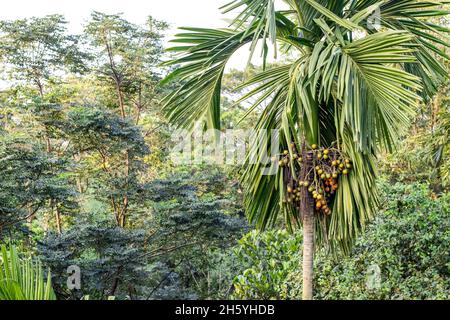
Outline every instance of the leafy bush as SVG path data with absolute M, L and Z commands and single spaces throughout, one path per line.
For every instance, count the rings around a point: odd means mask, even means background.
M 256 231 L 252 231 L 243 237 L 240 241 L 235 253 L 245 268 L 244 272 L 236 277 L 234 281 L 235 291 L 235 296 L 240 299 L 284 299 L 288 298 L 288 292 L 286 284 L 286 280 L 291 272 L 300 266 L 299 259 L 297 258 L 301 248 L 301 238 L 297 235 L 292 236 L 286 231 L 271 231 L 260 233 Z
M 437 199 L 429 190 L 428 185 L 418 184 L 405 185 L 399 184 L 391 186 L 383 182 L 381 186 L 384 196 L 383 209 L 365 233 L 358 240 L 350 256 L 333 259 L 324 252 L 318 252 L 316 262 L 315 285 L 316 299 L 448 299 L 450 292 L 450 262 L 448 252 L 450 245 L 449 193 Z M 290 244 L 300 242 L 300 237 L 296 235 L 289 236 L 283 231 L 271 231 L 260 235 L 252 234 L 248 235 L 240 242 L 239 256 L 243 264 L 250 260 L 256 263 L 253 257 L 266 257 L 262 261 L 272 261 L 265 272 L 269 275 L 277 274 L 276 280 L 259 275 L 254 269 L 263 270 L 258 266 L 247 270 L 237 278 L 235 285 L 237 298 L 251 297 L 258 299 L 279 298 L 296 299 L 301 296 L 301 272 L 300 268 L 301 254 L 300 249 L 289 250 Z M 268 237 L 277 238 L 272 245 L 273 249 L 267 250 L 265 244 Z M 271 253 L 278 252 L 278 256 Z
M 238 202 L 224 185 L 228 181 L 223 173 L 212 169 L 177 173 L 161 180 L 155 180 L 147 184 L 142 192 L 144 200 L 140 208 L 133 211 L 133 228 L 119 228 L 115 224 L 112 216 L 103 203 L 89 199 L 85 205 L 81 207 L 85 212 L 80 212 L 73 220 L 74 227 L 64 231 L 61 235 L 49 233 L 39 240 L 38 248 L 44 263 L 52 269 L 55 290 L 58 298 L 77 299 L 87 296 L 91 299 L 105 299 L 110 296 L 120 299 L 205 299 L 226 298 L 229 294 L 233 278 L 238 272 L 234 265 L 230 250 L 248 229 L 244 217 L 240 214 Z M 81 272 L 81 290 L 67 290 L 67 268 L 72 265 L 80 266 Z
M 137 293 L 131 285 L 138 286 L 143 284 L 150 275 L 144 270 L 147 261 L 144 250 L 145 236 L 144 232 L 140 230 L 128 230 L 110 225 L 104 225 L 88 224 L 79 218 L 77 228 L 73 228 L 60 235 L 49 233 L 42 241 L 38 247 L 43 262 L 53 270 L 53 280 L 55 287 L 55 291 L 59 299 L 79 299 L 88 294 L 91 299 L 104 299 L 113 295 L 124 299 Z M 81 274 L 81 290 L 68 290 L 67 286 L 68 272 L 68 266 L 80 266 Z

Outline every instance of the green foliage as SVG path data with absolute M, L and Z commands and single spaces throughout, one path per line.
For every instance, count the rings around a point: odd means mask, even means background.
M 94 47 L 105 49 L 104 51 L 93 54 L 99 61 L 95 61 L 97 65 L 103 63 L 102 70 L 108 75 L 110 67 L 109 54 L 114 53 L 119 56 L 114 56 L 114 63 L 116 68 L 121 69 L 125 66 L 134 66 L 126 72 L 125 78 L 132 78 L 136 82 L 128 84 L 131 87 L 136 85 L 138 81 L 146 81 L 141 78 L 135 79 L 138 77 L 144 77 L 144 69 L 158 64 L 162 47 L 163 31 L 167 30 L 168 24 L 155 19 L 150 16 L 143 26 L 134 24 L 126 20 L 119 14 L 110 15 L 99 12 L 92 12 L 90 21 L 85 28 L 85 34 L 91 45 Z
M 67 177 L 67 162 L 62 158 L 55 158 L 40 150 L 38 146 L 31 144 L 23 137 L 0 136 L 0 169 L 2 176 L 0 183 L 0 236 L 4 236 L 6 231 L 16 224 L 20 224 L 46 210 L 49 201 L 54 200 L 63 213 L 71 213 L 77 206 L 75 201 L 76 193 L 68 182 Z
M 129 151 L 132 156 L 142 156 L 148 153 L 149 149 L 144 140 L 140 129 L 129 121 L 121 118 L 113 113 L 97 108 L 80 107 L 70 109 L 67 114 L 67 123 L 64 123 L 61 129 L 67 136 L 74 145 L 74 153 L 100 152 L 107 157 Z
M 406 182 L 419 181 L 430 183 L 437 194 L 448 189 L 450 182 L 450 163 L 448 154 L 449 145 L 448 140 L 450 129 L 450 107 L 449 109 L 450 87 L 448 83 L 439 90 L 439 91 L 432 101 L 421 108 L 421 112 L 416 118 L 413 127 L 410 132 L 400 143 L 397 152 L 384 158 L 380 161 L 383 172 L 388 175 L 391 181 L 397 181 Z
M 39 247 L 43 262 L 52 268 L 55 287 L 58 297 L 65 298 L 78 299 L 87 294 L 100 299 L 104 299 L 110 295 L 116 295 L 122 298 L 134 298 L 137 293 L 135 288 L 140 286 L 149 275 L 145 269 L 147 260 L 145 246 L 145 233 L 141 230 L 130 231 L 115 226 L 112 220 L 99 223 L 77 219 L 77 228 L 73 228 L 60 235 L 51 233 L 45 237 Z M 82 290 L 69 291 L 66 286 L 67 275 L 67 268 L 72 265 L 80 266 L 82 281 Z
M 262 233 L 256 231 L 252 231 L 246 235 L 240 240 L 235 253 L 241 263 L 246 269 L 234 279 L 235 296 L 240 299 L 287 299 L 286 280 L 290 274 L 292 272 L 300 267 L 300 262 L 294 258 L 298 256 L 301 246 L 301 239 L 300 235 L 291 236 L 287 231 L 269 231 Z
M 324 244 L 326 239 L 332 242 L 332 249 L 340 248 L 347 252 L 362 229 L 374 217 L 378 204 L 375 159 L 380 150 L 392 150 L 397 142 L 407 131 L 421 99 L 428 101 L 449 76 L 442 61 L 449 58 L 439 45 L 448 48 L 448 42 L 442 41 L 449 29 L 433 24 L 426 24 L 429 33 L 424 33 L 422 17 L 438 17 L 446 13 L 439 8 L 446 2 L 410 1 L 388 1 L 375 3 L 371 1 L 285 1 L 290 9 L 286 11 L 276 11 L 274 0 L 257 0 L 253 1 L 233 1 L 224 7 L 225 12 L 241 9 L 241 13 L 231 22 L 235 29 L 219 29 L 183 28 L 184 32 L 177 35 L 173 41 L 182 45 L 168 49 L 179 55 L 165 65 L 180 65 L 165 79 L 183 81 L 179 88 L 164 99 L 164 112 L 175 126 L 191 128 L 196 122 L 205 120 L 209 128 L 220 128 L 222 104 L 220 100 L 224 68 L 228 60 L 241 46 L 251 42 L 251 56 L 258 42 L 263 42 L 264 58 L 267 54 L 267 41 L 283 43 L 289 52 L 295 52 L 295 58 L 282 65 L 260 72 L 242 86 L 248 89 L 236 103 L 250 102 L 249 113 L 262 108 L 251 128 L 261 131 L 279 130 L 281 138 L 274 147 L 269 136 L 261 145 L 253 144 L 243 171 L 243 181 L 246 187 L 246 211 L 251 222 L 262 228 L 270 227 L 280 215 L 284 216 L 288 226 L 299 217 L 298 208 L 282 202 L 285 177 L 281 174 L 266 176 L 261 173 L 268 166 L 275 166 L 277 158 L 271 164 L 265 161 L 267 150 L 286 150 L 293 141 L 304 152 L 313 144 L 325 147 L 336 147 L 348 156 L 355 167 L 349 175 L 339 179 L 339 188 L 331 205 L 332 215 L 319 217 L 316 229 L 317 243 Z M 379 8 L 381 13 L 379 30 L 370 25 L 368 19 Z
M 119 14 L 110 15 L 98 12 L 93 12 L 89 21 L 84 30 L 84 37 L 89 45 L 89 51 L 92 57 L 91 63 L 88 64 L 89 69 L 99 82 L 108 88 L 110 100 L 107 106 L 115 109 L 119 108 L 122 116 L 132 118 L 138 123 L 144 111 L 156 111 L 154 107 L 157 103 L 157 97 L 161 89 L 157 85 L 161 71 L 156 67 L 161 63 L 163 33 L 169 26 L 165 23 L 149 17 L 144 26 L 136 25 L 126 20 Z
M 274 46 L 275 53 L 277 50 L 276 44 L 277 38 L 277 26 L 275 6 L 275 0 L 266 0 L 246 1 L 234 0 L 223 7 L 223 13 L 227 13 L 241 7 L 245 7 L 242 11 L 232 22 L 232 26 L 238 29 L 242 27 L 247 23 L 246 31 L 242 36 L 243 39 L 250 33 L 252 37 L 250 60 L 261 38 L 263 42 L 262 53 L 265 59 L 268 51 L 267 44 L 268 39 Z
M 230 255 L 230 249 L 248 228 L 237 200 L 237 195 L 230 191 L 230 182 L 225 174 L 219 169 L 208 166 L 178 172 L 164 180 L 154 181 L 150 186 L 150 196 L 155 202 L 153 206 L 153 219 L 145 221 L 146 229 L 153 231 L 152 241 L 160 246 L 156 254 L 163 255 L 159 262 L 153 265 L 153 272 L 159 275 L 157 286 L 150 297 L 155 298 L 177 299 L 182 298 L 227 298 L 237 266 L 234 259 Z
M 220 128 L 221 84 L 226 64 L 232 53 L 246 43 L 240 39 L 244 34 L 230 30 L 221 30 L 190 28 L 184 28 L 185 33 L 178 34 L 175 42 L 187 45 L 170 48 L 170 51 L 186 53 L 178 59 L 166 63 L 167 66 L 180 65 L 175 71 L 164 80 L 165 83 L 178 78 L 186 83 L 165 98 L 166 107 L 164 111 L 169 120 L 179 127 L 192 128 L 195 122 L 205 120 L 210 128 Z M 197 91 L 189 92 L 194 87 L 203 89 Z
M 87 56 L 79 50 L 79 39 L 74 36 L 70 36 L 66 34 L 66 22 L 63 16 L 59 15 L 51 15 L 40 18 L 34 18 L 11 21 L 1 21 L 0 26 L 1 38 L 0 53 L 1 59 L 10 66 L 9 72 L 13 79 L 29 81 L 36 85 L 42 95 L 43 88 L 47 81 L 54 77 L 56 72 L 61 70 L 78 71 L 84 71 L 84 60 Z
M 397 184 L 393 186 L 383 185 L 386 202 L 383 213 L 375 222 L 364 237 L 358 242 L 352 255 L 352 259 L 347 259 L 342 263 L 333 267 L 325 265 L 324 272 L 319 274 L 317 279 L 319 298 L 328 299 L 447 299 L 450 292 L 449 273 L 450 275 L 448 248 L 450 244 L 449 221 L 450 208 L 448 193 L 437 199 L 433 199 L 427 186 L 418 184 L 406 185 Z M 380 287 L 371 290 L 366 288 L 367 272 L 372 265 L 378 265 L 381 271 L 381 280 Z
M 246 230 L 245 219 L 237 214 L 240 207 L 235 204 L 230 195 L 222 194 L 227 180 L 221 171 L 210 168 L 207 172 L 191 170 L 185 173 L 178 172 L 164 180 L 156 180 L 146 185 L 143 194 L 147 201 L 140 204 L 140 208 L 133 210 L 131 228 L 125 229 L 116 227 L 112 218 L 101 204 L 95 209 L 94 203 L 83 209 L 89 211 L 79 213 L 73 223 L 77 228 L 71 228 L 60 235 L 51 233 L 41 240 L 39 246 L 43 261 L 53 270 L 55 289 L 59 297 L 78 299 L 86 295 L 100 299 L 113 295 L 119 299 L 170 299 L 204 297 L 226 297 L 231 286 L 233 265 L 226 267 L 230 261 L 228 250 Z M 82 278 L 82 287 L 80 291 L 70 291 L 66 290 L 67 268 L 71 265 L 77 265 L 81 268 Z
M 3 245 L 0 248 L 1 253 L 0 258 L 0 300 L 56 300 L 52 287 L 50 271 L 49 273 L 45 282 L 41 263 L 32 261 L 31 259 L 19 257 L 17 250 L 14 246 L 10 245 L 9 246 Z
M 344 299 L 447 299 L 450 293 L 450 262 L 448 252 L 450 244 L 449 221 L 450 210 L 448 193 L 439 198 L 434 198 L 426 185 L 416 183 L 408 185 L 398 184 L 392 186 L 386 183 L 382 183 L 384 205 L 380 214 L 357 241 L 349 257 L 339 257 L 329 260 L 323 250 L 318 251 L 314 283 L 316 291 L 315 299 Z M 277 298 L 282 294 L 282 298 L 297 299 L 302 291 L 300 263 L 301 259 L 301 252 L 289 249 L 289 244 L 302 241 L 298 235 L 286 236 L 282 230 L 274 234 L 281 242 L 273 250 L 280 248 L 278 257 L 269 251 L 269 256 L 275 256 L 274 268 L 269 268 L 261 274 L 254 272 L 255 268 L 259 272 L 263 270 L 258 267 L 260 261 L 267 261 L 265 245 L 268 238 L 273 237 L 274 231 L 258 235 L 252 234 L 246 236 L 239 246 L 240 260 L 245 264 L 249 260 L 256 264 L 254 268 L 241 274 L 235 283 L 237 298 L 247 298 L 264 299 Z M 367 285 L 376 275 L 369 273 L 380 268 L 380 284 L 371 286 Z M 272 281 L 266 276 L 272 273 L 280 274 L 276 281 Z M 284 265 L 289 266 L 289 270 L 285 270 Z M 261 287 L 265 290 L 254 290 Z
M 301 237 L 284 231 L 252 232 L 239 239 L 251 229 L 244 218 L 245 214 L 260 227 L 292 221 L 292 212 L 280 202 L 280 176 L 261 176 L 260 166 L 244 166 L 244 186 L 238 182 L 236 171 L 214 166 L 176 167 L 168 158 L 171 128 L 161 113 L 178 126 L 191 127 L 197 120 L 205 120 L 209 127 L 281 129 L 281 150 L 288 149 L 291 141 L 328 146 L 335 146 L 352 159 L 352 173 L 340 181 L 332 216 L 319 221 L 316 234 L 348 244 L 373 216 L 378 199 L 375 187 L 375 155 L 383 154 L 382 168 L 389 181 L 405 183 L 392 186 L 383 183 L 382 213 L 357 243 L 350 257 L 334 262 L 319 249 L 316 276 L 317 299 L 364 298 L 448 298 L 448 220 L 448 87 L 441 89 L 435 99 L 429 99 L 448 75 L 439 61 L 446 58 L 448 28 L 428 17 L 443 15 L 438 2 L 414 1 L 286 1 L 292 10 L 275 11 L 276 0 L 238 0 L 223 7 L 223 11 L 241 10 L 227 30 L 187 28 L 175 38 L 174 59 L 166 63 L 172 72 L 165 82 L 158 83 L 166 70 L 161 67 L 164 32 L 168 25 L 150 17 L 144 25 L 136 25 L 117 15 L 93 12 L 81 36 L 68 34 L 64 17 L 59 15 L 0 22 L 0 61 L 8 87 L 0 92 L 0 239 L 19 243 L 52 270 L 45 283 L 41 263 L 17 253 L 13 247 L 2 249 L 0 264 L 0 297 L 26 299 L 55 298 L 66 299 L 227 299 L 297 299 L 301 288 Z M 224 73 L 231 55 L 249 42 L 251 56 L 260 42 L 265 63 L 271 42 L 286 58 L 280 64 Z M 425 103 L 415 117 L 414 126 L 395 156 L 385 156 L 383 147 L 389 147 L 406 133 L 421 96 Z M 81 290 L 67 290 L 67 267 L 77 264 L 81 269 Z M 366 290 L 366 271 L 373 264 L 381 269 L 381 288 Z M 368 29 L 367 18 L 381 5 L 381 30 Z M 434 192 L 430 194 L 425 185 L 413 182 L 429 182 Z M 17 278 L 5 280 L 7 272 Z M 246 193 L 246 211 L 241 204 Z
M 117 219 L 123 208 L 119 207 L 125 196 L 133 205 L 135 202 L 142 203 L 142 193 L 145 185 L 137 178 L 145 171 L 146 167 L 142 160 L 150 151 L 140 128 L 127 119 L 123 119 L 119 116 L 109 111 L 96 108 L 79 107 L 70 109 L 67 114 L 67 120 L 61 130 L 71 143 L 66 153 L 76 156 L 83 155 L 82 160 L 78 164 L 77 171 L 85 180 L 89 176 L 96 179 L 95 185 L 86 184 L 86 191 L 91 194 L 95 192 L 97 200 L 111 205 L 111 201 L 115 201 L 112 207 Z

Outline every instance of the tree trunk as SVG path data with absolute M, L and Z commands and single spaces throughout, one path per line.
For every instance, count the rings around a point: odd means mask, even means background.
M 117 93 L 118 97 L 120 112 L 122 119 L 124 119 L 126 118 L 125 105 L 123 93 L 122 94 L 121 88 L 119 83 L 117 83 L 116 88 Z
M 313 274 L 314 252 L 314 215 L 313 208 L 310 203 L 312 202 L 307 200 L 306 206 L 308 207 L 303 213 L 303 269 L 302 267 L 303 274 L 303 287 L 302 300 L 313 300 Z
M 44 138 L 46 139 L 46 149 L 47 153 L 51 153 L 52 152 L 52 148 L 50 138 L 48 137 Z
M 314 200 L 306 189 L 307 188 L 302 188 L 301 205 L 301 213 L 303 225 L 303 265 L 302 269 L 303 281 L 303 285 L 302 300 L 313 300 L 313 279 L 314 247 L 314 230 L 315 226 L 314 207 Z M 313 165 L 312 158 L 312 154 L 303 152 L 304 164 L 302 168 L 301 177 L 303 181 L 311 181 L 311 169 Z M 305 150 L 305 146 L 303 146 L 303 150 Z
M 56 203 L 55 210 L 56 218 L 56 222 L 57 230 L 58 234 L 61 234 L 62 232 L 61 219 L 61 215 L 57 204 Z
M 109 296 L 115 296 L 119 283 L 120 278 L 120 274 L 122 271 L 122 266 L 119 266 L 117 269 L 116 273 L 114 276 L 114 277 L 111 289 L 110 288 Z

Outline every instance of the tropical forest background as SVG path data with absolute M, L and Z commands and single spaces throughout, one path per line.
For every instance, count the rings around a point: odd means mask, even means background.
M 243 201 L 243 189 L 239 177 L 241 167 L 209 164 L 177 165 L 170 159 L 172 127 L 163 115 L 161 99 L 174 90 L 178 83 L 161 84 L 161 80 L 174 68 L 162 65 L 172 54 L 165 51 L 168 24 L 150 17 L 145 25 L 136 25 L 120 16 L 93 12 L 81 35 L 69 34 L 64 16 L 57 15 L 0 22 L 1 89 L 0 94 L 0 242 L 2 246 L 0 279 L 7 273 L 6 262 L 15 258 L 32 267 L 45 279 L 50 278 L 53 291 L 47 298 L 68 299 L 297 299 L 301 296 L 301 232 L 288 232 L 281 217 L 273 228 L 260 232 L 247 222 Z M 326 247 L 319 250 L 316 257 L 314 285 L 316 299 L 448 299 L 450 295 L 450 196 L 448 192 L 450 173 L 448 136 L 450 128 L 450 85 L 443 85 L 433 100 L 421 105 L 410 128 L 395 152 L 378 157 L 381 204 L 375 219 L 359 237 L 349 255 L 338 254 L 328 255 Z M 246 70 L 227 70 L 224 82 L 222 129 L 245 129 L 254 121 L 252 115 L 239 122 L 247 110 L 245 105 L 233 105 L 237 87 L 264 67 L 251 64 Z M 70 290 L 67 285 L 68 266 L 78 266 L 81 271 L 81 288 Z M 0 299 L 6 299 L 11 291 L 0 283 Z M 450 24 L 446 16 L 433 21 L 443 26 Z

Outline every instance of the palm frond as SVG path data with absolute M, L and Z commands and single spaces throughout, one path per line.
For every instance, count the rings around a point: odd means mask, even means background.
M 352 31 L 357 29 L 359 25 L 355 23 L 346 18 L 340 17 L 332 11 L 327 8 L 327 7 L 322 5 L 318 2 L 314 0 L 305 0 L 305 2 L 306 2 L 318 12 L 325 17 L 340 26 L 347 29 Z
M 220 129 L 220 105 L 221 85 L 223 74 L 226 64 L 233 53 L 251 39 L 251 35 L 243 39 L 244 31 L 222 30 L 191 28 L 182 28 L 189 33 L 176 34 L 176 39 L 171 42 L 184 43 L 184 46 L 173 47 L 167 50 L 178 53 L 182 53 L 180 57 L 166 63 L 167 66 L 179 66 L 171 74 L 164 79 L 163 84 L 175 79 L 182 82 L 180 88 L 167 96 L 163 101 L 164 105 L 163 109 L 170 121 L 179 126 L 191 128 L 196 121 L 206 118 L 208 126 L 212 128 Z
M 340 178 L 338 191 L 331 205 L 332 215 L 317 218 L 317 240 L 321 243 L 328 243 L 332 249 L 340 248 L 347 252 L 354 239 L 374 215 L 378 204 L 375 159 L 380 148 L 393 149 L 398 139 L 406 132 L 419 103 L 428 100 L 449 77 L 444 63 L 448 58 L 448 28 L 425 20 L 429 17 L 440 17 L 448 13 L 442 7 L 446 1 L 386 0 L 303 0 L 285 0 L 292 10 L 284 12 L 274 10 L 274 0 L 236 0 L 225 6 L 225 11 L 243 9 L 234 21 L 235 30 L 188 29 L 191 33 L 178 36 L 176 41 L 189 44 L 172 50 L 185 54 L 168 64 L 182 66 L 168 78 L 176 77 L 182 81 L 181 88 L 167 97 L 165 110 L 174 123 L 188 126 L 206 114 L 213 125 L 218 126 L 220 83 L 226 61 L 243 43 L 252 43 L 252 52 L 258 40 L 285 43 L 284 49 L 297 49 L 299 56 L 295 62 L 265 70 L 242 86 L 249 90 L 235 104 L 253 100 L 246 114 L 258 111 L 259 118 L 253 130 L 268 130 L 269 136 L 252 145 L 242 175 L 246 195 L 245 202 L 248 218 L 260 228 L 266 228 L 276 221 L 278 215 L 283 215 L 289 228 L 300 223 L 298 208 L 283 203 L 284 187 L 293 177 L 286 177 L 281 169 L 274 175 L 265 175 L 264 169 L 276 167 L 278 161 L 267 161 L 272 149 L 285 150 L 292 156 L 291 142 L 302 146 L 314 144 L 337 147 L 351 161 L 354 169 L 349 175 Z M 381 30 L 370 25 L 368 20 L 379 14 Z M 275 134 L 269 130 L 278 130 L 280 139 L 276 142 L 270 138 Z
M 251 59 L 259 41 L 261 40 L 264 42 L 262 55 L 267 56 L 267 38 L 274 45 L 274 52 L 276 55 L 277 49 L 276 43 L 277 39 L 277 26 L 275 6 L 275 0 L 234 0 L 223 7 L 223 14 L 239 8 L 244 7 L 240 14 L 233 20 L 232 25 L 238 29 L 242 28 L 245 25 L 246 29 L 242 36 L 242 40 L 248 36 L 253 35 L 251 46 L 251 51 L 249 59 Z
M 384 32 L 375 34 L 354 42 L 343 48 L 342 68 L 346 67 L 345 77 L 340 77 L 337 87 L 345 87 L 343 96 L 338 97 L 343 103 L 344 119 L 353 129 L 355 139 L 362 151 L 372 150 L 376 144 L 383 143 L 387 149 L 392 150 L 393 145 L 408 128 L 420 100 L 417 94 L 421 89 L 419 78 L 402 70 L 398 65 L 404 63 L 413 62 L 414 58 L 411 54 L 411 38 L 408 34 L 396 32 Z M 367 110 L 369 105 L 374 110 Z M 344 128 L 341 121 L 341 132 Z
M 424 20 L 423 17 L 436 17 L 448 15 L 450 12 L 441 8 L 448 2 L 444 1 L 421 1 L 409 0 L 395 1 L 391 0 L 389 1 L 384 1 L 379 10 L 381 27 L 391 30 L 395 30 L 404 31 L 410 33 L 414 36 L 413 41 L 416 45 L 414 54 L 419 63 L 412 62 L 403 64 L 403 67 L 407 72 L 419 77 L 422 87 L 421 95 L 424 100 L 428 100 L 433 96 L 448 77 L 448 73 L 447 69 L 444 65 L 443 61 L 448 61 L 449 57 L 444 48 L 449 48 L 448 34 L 450 30 L 445 26 L 438 25 Z M 366 8 L 377 1 L 370 0 L 368 1 L 355 1 L 351 11 L 354 13 Z M 366 24 L 359 24 L 366 29 L 369 33 L 373 33 L 373 29 Z
M 56 297 L 53 291 L 51 283 L 50 271 L 47 276 L 47 280 L 44 280 L 43 270 L 40 262 L 34 262 L 29 259 L 24 259 L 20 258 L 15 247 L 11 246 L 2 245 L 0 249 L 1 253 L 0 258 L 0 300 L 56 300 Z

